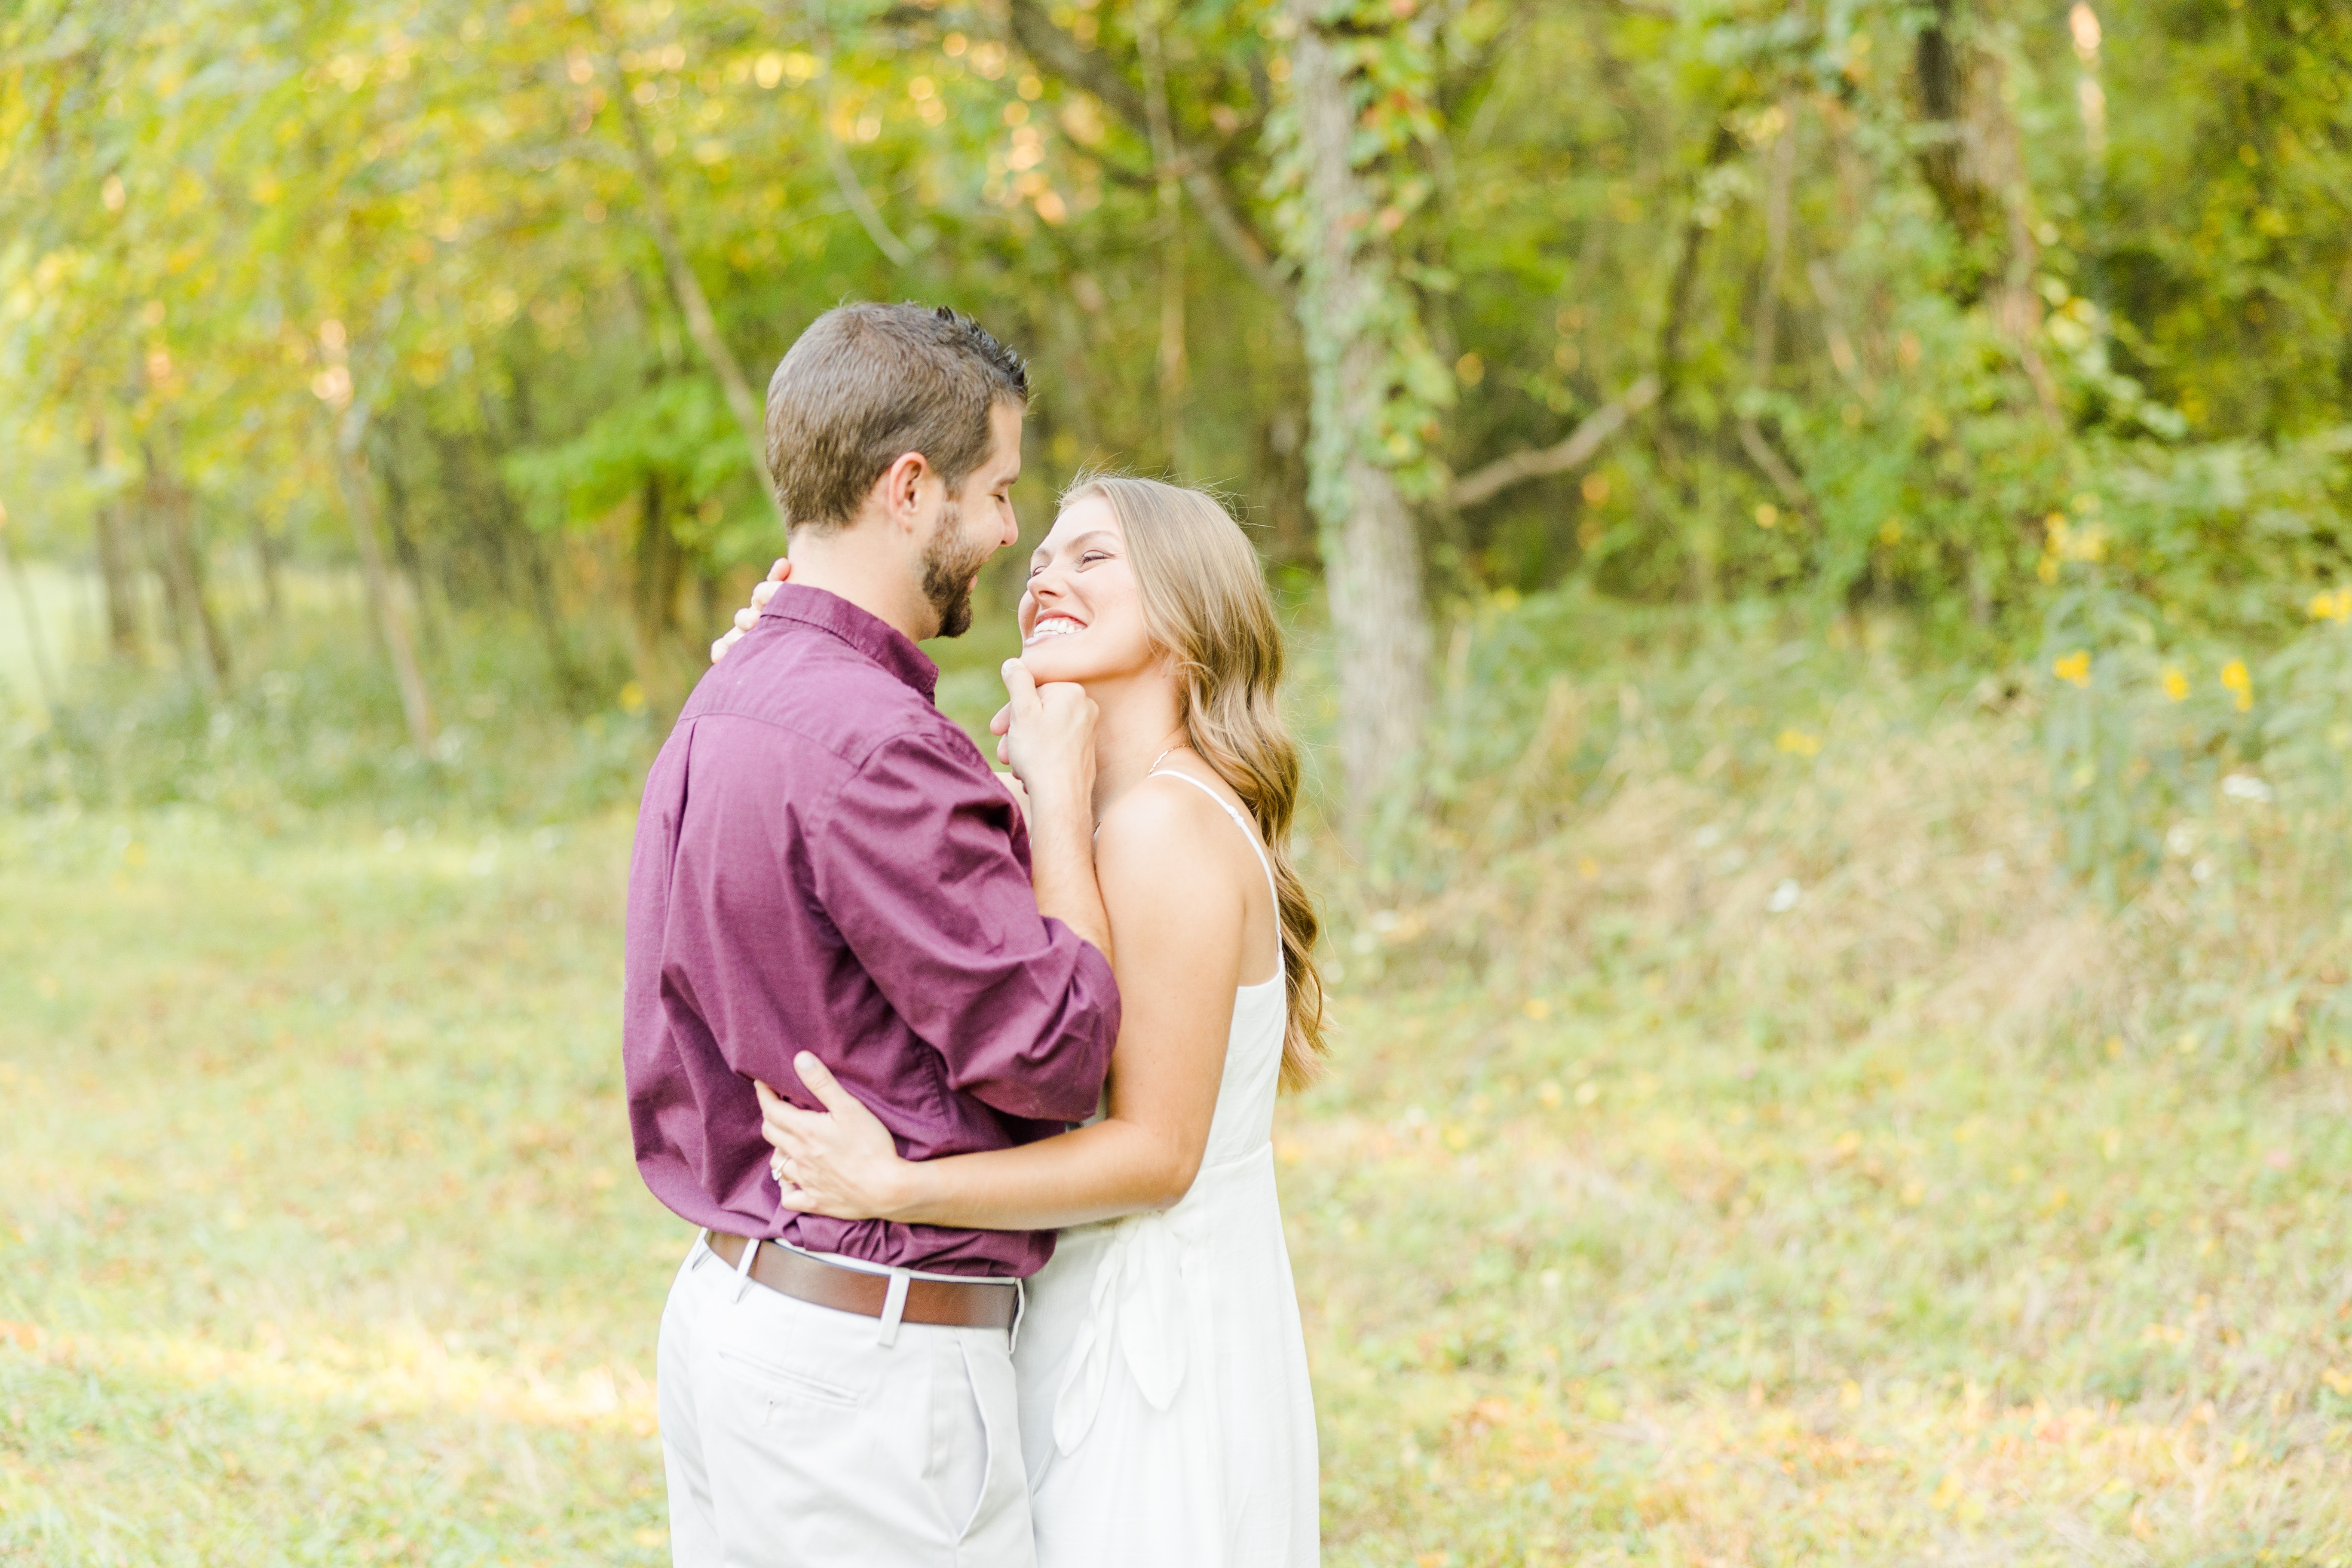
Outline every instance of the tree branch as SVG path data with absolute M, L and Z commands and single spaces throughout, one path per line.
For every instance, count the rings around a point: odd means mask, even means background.
M 1782 123 L 1773 149 L 1767 190 L 1766 215 L 1768 260 L 1757 298 L 1750 384 L 1759 393 L 1768 390 L 1777 353 L 1778 300 L 1785 264 L 1795 162 L 1797 97 L 1790 93 L 1780 101 Z M 1812 507 L 1802 481 L 1765 437 L 1759 420 L 1750 413 L 1738 419 L 1738 433 L 1744 450 L 1771 481 L 1785 501 L 1801 515 L 1811 516 Z
M 821 0 L 810 0 L 808 10 L 814 40 L 818 47 L 820 72 L 824 82 L 822 132 L 828 163 L 838 190 L 874 244 L 896 266 L 903 268 L 912 264 L 914 253 L 887 225 L 867 194 L 852 163 L 835 124 L 835 75 L 832 35 L 824 16 Z
M 839 191 L 870 238 L 893 264 L 903 268 L 914 260 L 913 251 L 890 229 L 869 197 L 849 160 L 840 139 L 832 127 L 829 109 L 824 136 L 828 163 Z
M 1623 395 L 1587 416 L 1566 439 L 1551 447 L 1521 451 L 1485 465 L 1458 479 L 1445 497 L 1448 503 L 1458 509 L 1476 504 L 1523 480 L 1570 470 L 1587 463 L 1628 420 L 1654 402 L 1661 390 L 1658 376 L 1643 375 Z
M 753 459 L 753 470 L 780 521 L 790 526 L 769 480 L 761 398 L 754 395 L 738 360 L 717 327 L 714 314 L 680 245 L 656 159 L 625 78 L 618 78 L 622 85 L 612 100 L 619 105 L 627 134 L 645 217 L 662 258 L 673 295 L 692 338 L 716 376 Z
M 1009 20 L 1013 39 L 1039 68 L 1089 93 L 1108 107 L 1138 135 L 1150 140 L 1150 115 L 1143 93 L 1105 58 L 1079 47 L 1076 40 L 1053 22 L 1038 0 L 1009 0 Z M 1293 301 L 1293 289 L 1272 262 L 1268 249 L 1239 209 L 1208 153 L 1178 137 L 1172 138 L 1172 166 L 1213 236 L 1249 278 L 1272 297 L 1288 306 Z

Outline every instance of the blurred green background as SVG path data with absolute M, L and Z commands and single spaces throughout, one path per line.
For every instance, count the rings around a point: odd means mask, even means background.
M 42 1563 L 656 1563 L 667 1556 L 649 1377 L 659 1298 L 688 1238 L 635 1181 L 616 1072 L 620 901 L 636 784 L 706 653 L 782 540 L 751 454 L 764 375 L 814 314 L 845 298 L 953 302 L 1032 358 L 1037 387 L 1018 508 L 1033 539 L 1081 466 L 1106 461 L 1218 486 L 1253 531 L 1294 633 L 1293 715 L 1312 753 L 1301 867 L 1323 900 L 1339 1047 L 1328 1081 L 1286 1104 L 1277 1149 L 1322 1420 L 1327 1556 L 1338 1564 L 2352 1562 L 2352 13 L 2312 0 L 1373 0 L 179 5 L 26 0 L 0 18 L 0 1561 Z M 950 712 L 986 718 L 1015 589 L 1000 562 L 971 637 L 934 646 Z

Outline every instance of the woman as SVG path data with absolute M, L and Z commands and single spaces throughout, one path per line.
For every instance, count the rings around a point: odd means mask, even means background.
M 1080 1129 L 1023 1147 L 919 1163 L 900 1161 L 887 1131 L 808 1056 L 795 1065 L 832 1113 L 807 1113 L 761 1089 L 786 1206 L 829 1215 L 986 1228 L 1059 1228 L 1055 1257 L 1030 1283 L 1014 1359 L 1040 1568 L 1295 1568 L 1318 1559 L 1315 1429 L 1303 1341 L 1276 1201 L 1269 1130 L 1277 1087 L 1307 1079 L 1320 1053 L 1321 992 L 1311 957 L 1317 919 L 1285 852 L 1298 783 L 1298 759 L 1276 705 L 1283 653 L 1279 625 L 1250 544 L 1215 500 L 1201 491 L 1129 477 L 1080 481 L 1035 554 L 1019 610 L 1024 664 L 1037 681 L 1078 681 L 1097 705 L 1097 860 L 1124 1010 L 1102 1113 Z

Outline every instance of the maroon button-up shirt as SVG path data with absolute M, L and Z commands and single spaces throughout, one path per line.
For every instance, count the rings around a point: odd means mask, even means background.
M 1055 1133 L 1096 1110 L 1120 1014 L 1115 982 L 1099 951 L 1036 909 L 1020 815 L 969 737 L 933 705 L 936 667 L 901 633 L 830 593 L 787 584 L 725 659 L 704 676 L 649 773 L 630 871 L 623 1057 L 638 1167 L 653 1194 L 689 1223 L 889 1265 L 976 1276 L 1028 1276 L 1052 1255 L 1052 1232 L 974 1231 L 808 1215 L 781 1209 L 751 1079 L 814 1108 L 790 1065 L 795 1050 L 810 1049 L 890 1129 L 903 1155 L 917 1160 L 1015 1145 Z

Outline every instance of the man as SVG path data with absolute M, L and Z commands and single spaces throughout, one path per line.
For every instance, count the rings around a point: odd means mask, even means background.
M 675 1560 L 682 1568 L 928 1564 L 1026 1565 L 1033 1556 L 1010 1352 L 1024 1279 L 1050 1256 L 1053 1236 L 834 1220 L 781 1210 L 752 1083 L 761 1079 L 814 1109 L 789 1063 L 804 1047 L 877 1112 L 910 1159 L 1003 1147 L 1051 1134 L 1096 1109 L 1119 1016 L 1090 850 L 1093 706 L 1075 686 L 1032 687 L 1015 663 L 1009 757 L 1030 801 L 1027 824 L 969 738 L 932 704 L 936 669 L 915 643 L 968 628 L 976 572 L 1018 533 L 1006 495 L 1018 474 L 1027 375 L 1022 362 L 975 324 L 946 310 L 859 304 L 826 313 L 787 353 L 768 389 L 767 459 L 790 526 L 791 578 L 692 696 L 648 775 L 631 871 L 623 1052 L 638 1165 L 652 1193 L 702 1232 L 674 1282 L 659 1332 L 659 1399 Z

